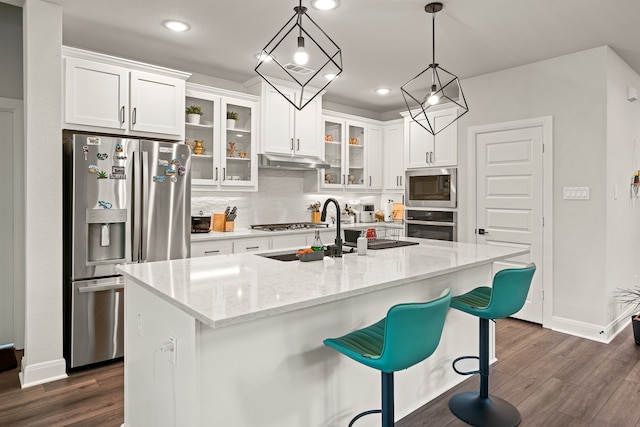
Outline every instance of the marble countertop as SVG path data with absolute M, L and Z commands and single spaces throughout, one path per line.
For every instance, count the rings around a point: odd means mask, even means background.
M 248 228 L 238 228 L 231 232 L 220 232 L 212 231 L 208 233 L 191 233 L 191 242 L 208 241 L 225 240 L 243 238 L 263 237 L 283 235 L 304 234 L 312 234 L 315 229 L 302 229 L 292 230 L 272 231 L 256 230 Z M 404 222 L 376 222 L 372 223 L 363 223 L 341 224 L 341 229 L 348 228 L 366 228 L 370 227 L 383 228 L 396 228 L 400 229 L 404 228 Z M 331 225 L 328 227 L 317 228 L 322 231 L 335 230 L 335 226 Z
M 212 328 L 218 328 L 334 301 L 445 274 L 528 253 L 528 250 L 484 245 L 417 239 L 422 243 L 418 245 L 382 250 L 369 250 L 367 255 L 347 254 L 340 258 L 325 257 L 322 261 L 306 262 L 295 261 L 285 262 L 270 259 L 251 253 L 224 255 L 137 264 L 120 265 L 115 269 L 127 278 L 132 279 L 160 297 Z

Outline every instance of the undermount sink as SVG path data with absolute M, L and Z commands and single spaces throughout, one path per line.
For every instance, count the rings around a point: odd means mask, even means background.
M 267 253 L 255 254 L 267 258 L 282 261 L 298 261 L 300 260 L 297 254 L 298 250 L 293 251 L 274 253 Z M 333 257 L 335 252 L 331 249 L 325 249 L 324 256 Z M 349 253 L 354 252 L 354 248 L 344 248 L 342 253 Z
M 274 254 L 257 254 L 260 256 L 264 257 L 281 261 L 294 261 L 298 260 L 297 253 L 298 252 L 290 252 L 292 253 Z

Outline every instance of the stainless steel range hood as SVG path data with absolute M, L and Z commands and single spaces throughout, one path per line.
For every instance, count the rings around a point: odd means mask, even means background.
M 291 170 L 304 170 L 327 169 L 329 168 L 329 164 L 325 163 L 321 158 L 315 157 L 297 157 L 282 155 L 264 154 L 260 154 L 258 166 L 261 168 L 267 168 Z

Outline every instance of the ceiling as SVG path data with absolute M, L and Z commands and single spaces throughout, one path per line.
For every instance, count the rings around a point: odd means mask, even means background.
M 239 82 L 255 77 L 255 54 L 261 50 L 293 14 L 297 0 L 98 0 L 48 0 L 63 6 L 63 43 L 68 45 Z M 604 45 L 608 45 L 640 74 L 640 0 L 534 0 L 442 0 L 444 8 L 436 17 L 436 62 L 462 79 Z M 342 48 L 343 74 L 328 86 L 324 100 L 382 113 L 402 108 L 404 104 L 399 87 L 428 66 L 431 58 L 431 16 L 423 11 L 427 0 L 341 0 L 340 8 L 324 12 L 309 8 L 308 14 Z M 172 33 L 161 25 L 167 18 L 189 22 L 192 30 L 182 33 Z M 379 87 L 388 87 L 392 91 L 383 97 L 373 91 Z M 309 6 L 309 0 L 302 0 L 303 6 Z

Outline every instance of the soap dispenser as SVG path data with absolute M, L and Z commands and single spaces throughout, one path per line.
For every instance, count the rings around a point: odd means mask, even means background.
M 360 255 L 366 255 L 368 246 L 368 240 L 365 235 L 365 231 L 363 230 L 360 234 L 360 235 L 357 239 L 357 254 Z

